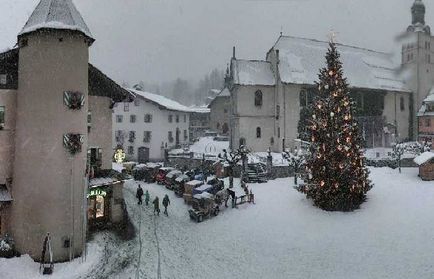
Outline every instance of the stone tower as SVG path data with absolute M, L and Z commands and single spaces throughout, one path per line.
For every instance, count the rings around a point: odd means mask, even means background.
M 415 0 L 411 8 L 412 20 L 412 24 L 408 26 L 407 31 L 403 37 L 402 50 L 402 56 L 401 61 L 402 69 L 408 85 L 413 92 L 412 112 L 412 135 L 413 139 L 416 139 L 417 133 L 417 119 L 416 115 L 424 100 L 429 93 L 434 84 L 434 37 L 431 36 L 430 27 L 425 22 L 425 6 L 422 0 Z
M 88 28 L 71 0 L 41 0 L 18 36 L 19 54 L 19 81 L 17 95 L 17 106 L 15 152 L 12 188 L 14 203 L 11 209 L 11 230 L 19 252 L 29 254 L 34 259 L 39 260 L 45 235 L 49 232 L 52 239 L 52 247 L 55 261 L 65 261 L 82 253 L 85 241 L 85 176 L 87 141 L 88 66 L 89 47 L 94 41 Z

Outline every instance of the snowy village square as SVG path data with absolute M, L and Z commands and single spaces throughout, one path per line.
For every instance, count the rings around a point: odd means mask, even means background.
M 0 205 L 0 279 L 56 278 L 61 279 L 137 279 L 141 278 L 192 279 L 248 278 L 269 279 L 433 279 L 434 273 L 434 39 L 429 26 L 434 24 L 434 2 L 423 0 L 293 0 L 273 1 L 225 0 L 213 1 L 191 0 L 0 0 Z

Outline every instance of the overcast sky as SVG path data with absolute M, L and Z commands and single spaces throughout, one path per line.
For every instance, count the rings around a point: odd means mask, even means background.
M 338 31 L 338 42 L 389 52 L 394 49 L 394 39 L 398 33 L 404 31 L 411 22 L 410 8 L 414 0 L 227 0 L 73 0 L 96 39 L 91 49 L 90 61 L 118 82 L 127 81 L 131 83 L 141 80 L 149 82 L 158 82 L 171 80 L 178 77 L 195 80 L 199 79 L 216 67 L 224 69 L 231 56 L 233 44 L 237 47 L 237 58 L 263 59 L 278 37 L 281 30 L 287 35 L 327 40 L 327 36 L 331 29 Z M 16 43 L 16 35 L 24 25 L 39 0 L 0 0 L 0 49 L 11 47 Z M 434 2 L 425 0 L 427 8 L 426 22 L 434 26 Z

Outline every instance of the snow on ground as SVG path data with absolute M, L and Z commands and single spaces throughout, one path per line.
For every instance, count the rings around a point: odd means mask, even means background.
M 167 192 L 171 199 L 168 217 L 162 215 L 154 219 L 151 207 L 137 206 L 135 198 L 136 182 L 128 183 L 125 189 L 125 195 L 133 222 L 137 225 L 141 222 L 142 249 L 140 271 L 144 278 L 156 278 L 159 271 L 162 278 L 311 278 L 352 278 L 356 279 L 401 278 L 434 278 L 434 254 L 432 250 L 434 243 L 432 215 L 434 211 L 434 183 L 421 181 L 417 176 L 417 168 L 403 169 L 403 173 L 387 168 L 372 169 L 371 177 L 376 186 L 368 194 L 369 200 L 358 210 L 351 213 L 325 212 L 312 206 L 310 201 L 292 188 L 292 178 L 280 179 L 264 184 L 250 184 L 255 194 L 256 205 L 242 205 L 238 209 L 226 208 L 218 216 L 199 224 L 190 221 L 184 201 L 160 185 L 141 183 L 145 190 L 149 190 L 152 198 L 157 194 L 161 199 Z M 120 278 L 131 278 L 136 271 L 133 265 L 119 274 Z
M 98 245 L 98 239 L 88 244 L 88 252 L 86 262 L 81 258 L 74 259 L 72 263 L 67 263 L 55 264 L 54 271 L 52 275 L 48 277 L 53 279 L 86 278 L 89 271 L 92 267 L 97 265 L 103 257 L 103 246 Z M 23 255 L 20 257 L 9 259 L 0 258 L 0 278 L 11 279 L 47 278 L 47 276 L 39 273 L 39 263 L 34 262 L 29 255 Z
M 136 238 L 124 243 L 109 233 L 99 233 L 90 244 L 88 261 L 81 266 L 79 258 L 72 263 L 57 264 L 52 278 L 85 278 L 100 279 L 104 278 L 125 279 L 136 278 L 137 271 L 140 278 L 171 278 L 176 279 L 265 278 L 280 279 L 287 278 L 356 279 L 401 278 L 434 279 L 434 224 L 432 216 L 434 209 L 434 183 L 421 181 L 417 176 L 418 168 L 403 168 L 403 173 L 387 168 L 371 168 L 371 178 L 375 184 L 362 208 L 352 213 L 326 212 L 312 206 L 311 202 L 292 188 L 293 178 L 279 179 L 263 184 L 250 184 L 257 204 L 243 204 L 237 209 L 223 208 L 220 214 L 199 224 L 190 220 L 187 211 L 189 207 L 162 185 L 140 183 L 145 190 L 149 190 L 152 199 L 157 195 L 162 199 L 167 192 L 171 200 L 168 217 L 162 215 L 154 217 L 151 206 L 138 206 L 135 196 L 137 182 L 128 181 L 124 189 L 124 194 L 129 215 L 137 230 Z M 0 277 L 9 279 L 46 278 L 37 274 L 39 265 L 26 256 L 13 259 L 0 259 Z M 237 194 L 241 194 L 239 180 L 235 180 Z

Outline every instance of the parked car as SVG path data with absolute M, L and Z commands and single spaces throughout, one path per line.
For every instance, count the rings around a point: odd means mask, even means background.
M 182 174 L 175 179 L 175 182 L 173 188 L 174 191 L 176 196 L 181 197 L 183 197 L 184 191 L 184 185 L 185 183 L 190 181 L 191 180 L 190 177 L 184 174 Z
M 161 165 L 153 163 L 147 163 L 145 164 L 140 164 L 135 166 L 132 171 L 133 176 L 135 180 L 140 181 L 144 181 L 148 183 L 152 183 L 155 182 L 155 177 L 157 172 L 160 167 L 161 169 Z
M 155 180 L 157 184 L 165 184 L 165 178 L 168 173 L 173 170 L 174 170 L 174 168 L 168 167 L 163 167 L 159 169 L 155 177 Z
M 193 208 L 189 210 L 189 215 L 191 219 L 196 221 L 197 223 L 202 222 L 205 218 L 209 218 L 213 216 L 217 216 L 219 213 L 219 206 L 215 203 L 213 195 L 206 192 L 194 196 L 192 200 L 192 206 Z
M 175 183 L 175 179 L 179 176 L 182 175 L 182 172 L 178 170 L 173 170 L 168 173 L 167 174 L 165 178 L 165 184 L 166 188 L 172 190 Z

